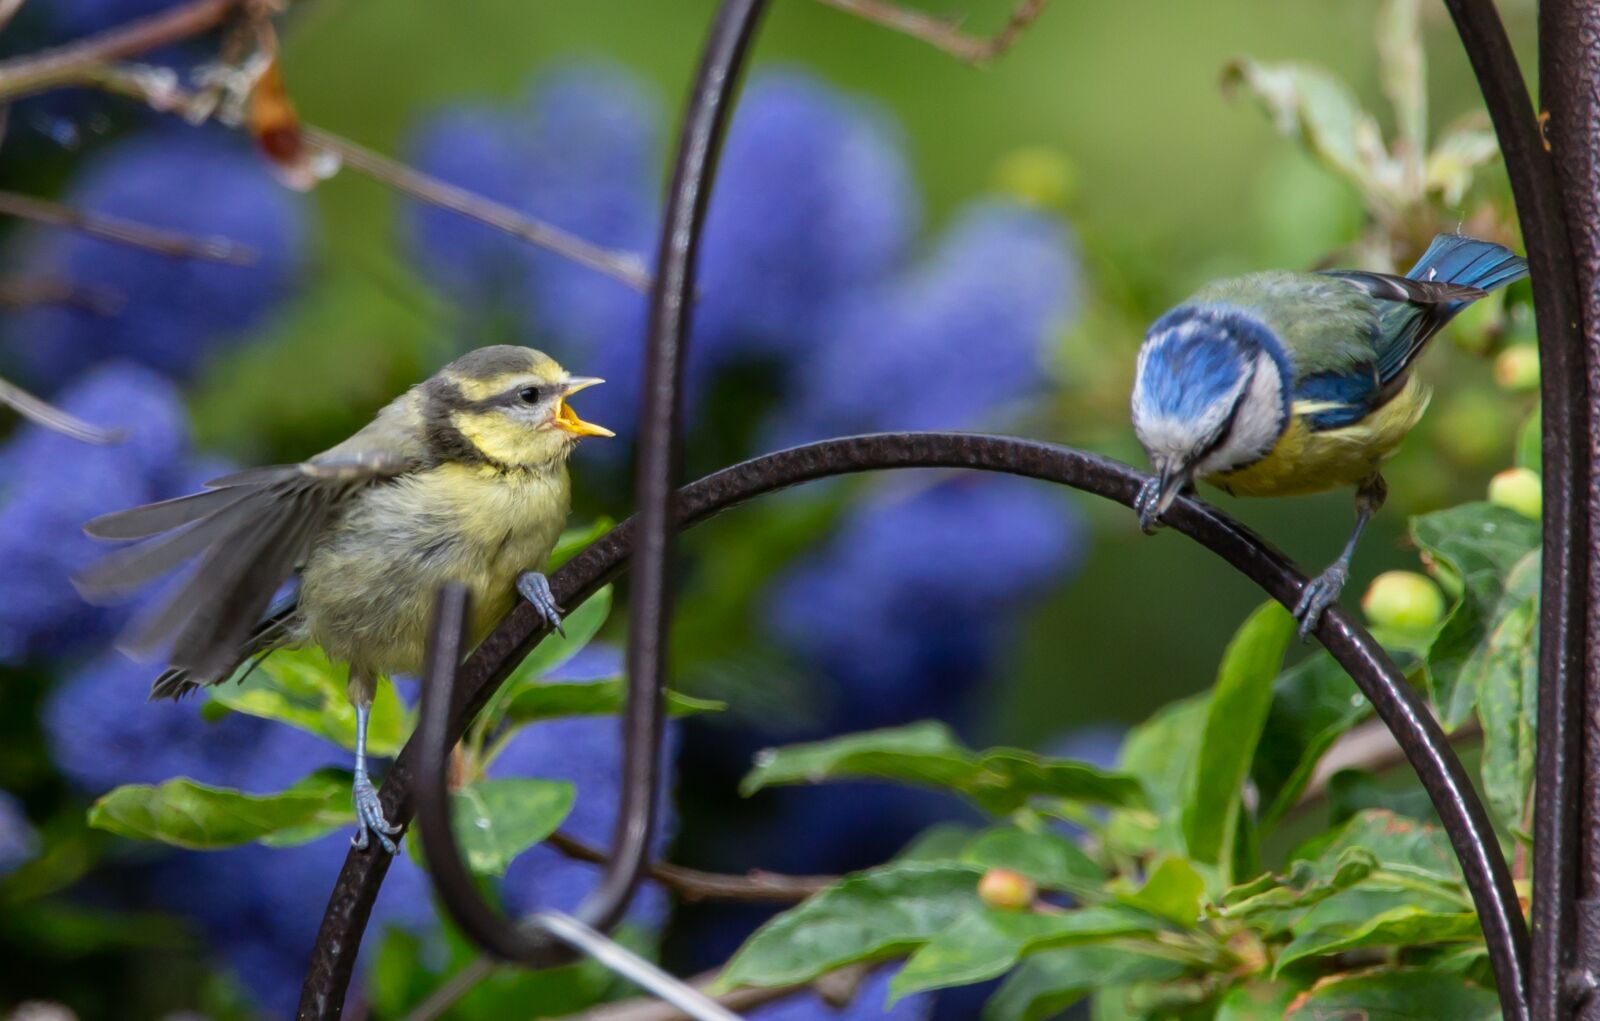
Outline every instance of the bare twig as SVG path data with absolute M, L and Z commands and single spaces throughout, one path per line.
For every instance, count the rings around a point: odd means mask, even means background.
M 26 418 L 43 427 L 83 442 L 97 444 L 107 444 L 120 441 L 124 435 L 121 430 L 102 428 L 83 421 L 57 408 L 0 378 L 0 403 L 10 407 Z
M 0 0 L 0 31 L 8 24 L 26 0 Z
M 866 20 L 925 42 L 968 63 L 981 66 L 996 60 L 1010 49 L 1025 30 L 1041 15 L 1049 0 L 1020 0 L 1004 27 L 991 37 L 978 37 L 961 32 L 958 21 L 907 8 L 890 0 L 818 0 L 823 3 Z
M 1320 801 L 1327 796 L 1329 782 L 1334 774 L 1347 769 L 1381 772 L 1404 765 L 1407 761 L 1403 752 L 1388 729 L 1379 720 L 1370 720 L 1349 731 L 1336 741 L 1319 762 L 1293 810 L 1298 813 Z M 1482 736 L 1481 728 L 1476 719 L 1471 719 L 1447 735 L 1452 743 L 1460 744 L 1474 741 Z
M 649 876 L 687 902 L 714 901 L 754 903 L 793 903 L 804 899 L 836 882 L 839 877 L 826 875 L 796 876 L 754 870 L 744 875 L 714 873 L 658 862 L 647 867 Z M 567 857 L 596 864 L 604 864 L 608 859 L 604 853 L 566 834 L 558 832 L 551 835 L 547 842 Z
M 96 315 L 113 315 L 124 306 L 122 295 L 105 288 L 87 287 L 53 276 L 24 276 L 20 277 L 0 277 L 0 306 L 16 309 L 47 305 L 60 305 L 75 308 Z
M 301 131 L 306 142 L 356 170 L 403 193 L 471 219 L 553 252 L 621 281 L 636 290 L 648 291 L 651 277 L 639 255 L 607 249 L 551 225 L 530 218 L 509 207 L 440 180 L 326 130 L 304 125 Z
M 98 66 L 139 56 L 160 48 L 209 31 L 225 22 L 232 13 L 243 5 L 244 0 L 191 0 L 143 18 L 49 50 L 0 62 L 0 101 L 10 101 L 61 86 L 80 82 L 90 70 Z
M 242 266 L 252 265 L 256 259 L 256 252 L 249 247 L 222 237 L 210 236 L 193 236 L 141 224 L 118 217 L 86 212 L 55 202 L 10 191 L 0 191 L 0 214 L 65 228 L 93 237 L 174 257 L 202 259 Z

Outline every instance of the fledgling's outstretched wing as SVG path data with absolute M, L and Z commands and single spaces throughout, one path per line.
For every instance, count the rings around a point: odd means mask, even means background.
M 351 496 L 363 489 L 417 470 L 426 461 L 416 394 L 412 392 L 387 407 L 370 426 L 328 451 L 302 463 L 250 469 L 212 481 L 203 492 L 103 516 L 88 523 L 85 530 L 94 537 L 145 540 L 109 555 L 73 579 L 87 598 L 105 600 L 134 590 L 198 557 L 194 572 L 154 614 L 139 622 L 124 644 L 131 652 L 148 654 L 170 641 L 169 668 L 184 673 L 188 685 L 222 681 L 240 660 L 278 590 L 300 566 L 316 537 Z

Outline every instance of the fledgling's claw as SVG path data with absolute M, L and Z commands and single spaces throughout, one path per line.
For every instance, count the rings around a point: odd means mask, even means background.
M 399 834 L 402 827 L 389 823 L 384 816 L 378 794 L 370 779 L 364 771 L 357 771 L 353 787 L 353 798 L 357 819 L 358 831 L 351 841 L 353 847 L 364 850 L 369 844 L 369 834 L 376 834 L 381 846 L 390 854 L 397 854 L 398 848 L 392 837 Z
M 536 571 L 527 571 L 518 577 L 516 585 L 518 591 L 543 618 L 552 629 L 565 638 L 562 609 L 556 604 L 547 578 L 543 573 Z
M 1159 478 L 1152 476 L 1143 483 L 1135 500 L 1134 507 L 1137 513 L 1141 530 L 1146 534 L 1153 534 L 1159 526 L 1157 509 L 1160 502 L 1162 486 Z
M 1337 562 L 1306 584 L 1292 613 L 1299 622 L 1299 637 L 1302 642 L 1307 642 L 1318 624 L 1322 615 L 1328 608 L 1336 603 L 1348 577 L 1348 569 L 1343 563 Z

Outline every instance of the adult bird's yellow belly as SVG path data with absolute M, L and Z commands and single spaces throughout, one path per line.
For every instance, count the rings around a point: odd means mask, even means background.
M 1276 496 L 1308 494 L 1357 485 L 1374 474 L 1419 420 L 1428 403 L 1430 391 L 1413 375 L 1395 397 L 1365 418 L 1342 428 L 1324 431 L 1312 430 L 1307 417 L 1315 407 L 1295 405 L 1288 428 L 1265 457 L 1237 471 L 1208 476 L 1204 480 L 1235 496 Z

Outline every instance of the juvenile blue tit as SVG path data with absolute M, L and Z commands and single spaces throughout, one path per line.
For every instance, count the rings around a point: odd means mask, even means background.
M 354 798 L 359 829 L 352 843 L 365 849 L 370 833 L 391 853 L 398 828 L 385 820 L 365 763 L 367 721 L 379 675 L 420 672 L 432 603 L 441 584 L 462 584 L 472 592 L 474 643 L 510 608 L 518 591 L 558 629 L 561 617 L 542 571 L 568 516 L 570 491 L 566 461 L 580 437 L 614 435 L 577 417 L 566 398 L 602 380 L 569 375 L 551 358 L 531 348 L 494 345 L 465 354 L 382 409 L 371 423 L 343 442 L 303 462 L 244 471 L 209 482 L 202 492 L 96 518 L 85 529 L 98 538 L 145 541 L 114 552 L 75 579 L 89 598 L 122 595 L 197 557 L 194 573 L 124 644 L 135 653 L 167 648 L 167 668 L 154 682 L 151 698 L 173 698 L 232 677 L 244 662 L 282 647 L 313 643 L 349 667 L 348 692 L 357 716 Z M 295 596 L 274 598 L 293 579 Z
M 1387 494 L 1380 467 L 1424 413 L 1430 392 L 1410 370 L 1429 340 L 1467 304 L 1527 274 L 1526 262 L 1502 246 L 1462 235 L 1439 235 L 1405 277 L 1363 271 L 1263 272 L 1212 283 L 1154 322 L 1139 353 L 1131 402 L 1133 425 L 1156 474 L 1143 487 L 1135 503 L 1142 529 L 1149 533 L 1174 499 L 1198 477 L 1230 494 L 1249 496 L 1296 495 L 1352 486 L 1356 489 L 1356 526 L 1338 559 L 1306 586 L 1295 610 L 1304 639 L 1342 590 L 1359 536 Z

